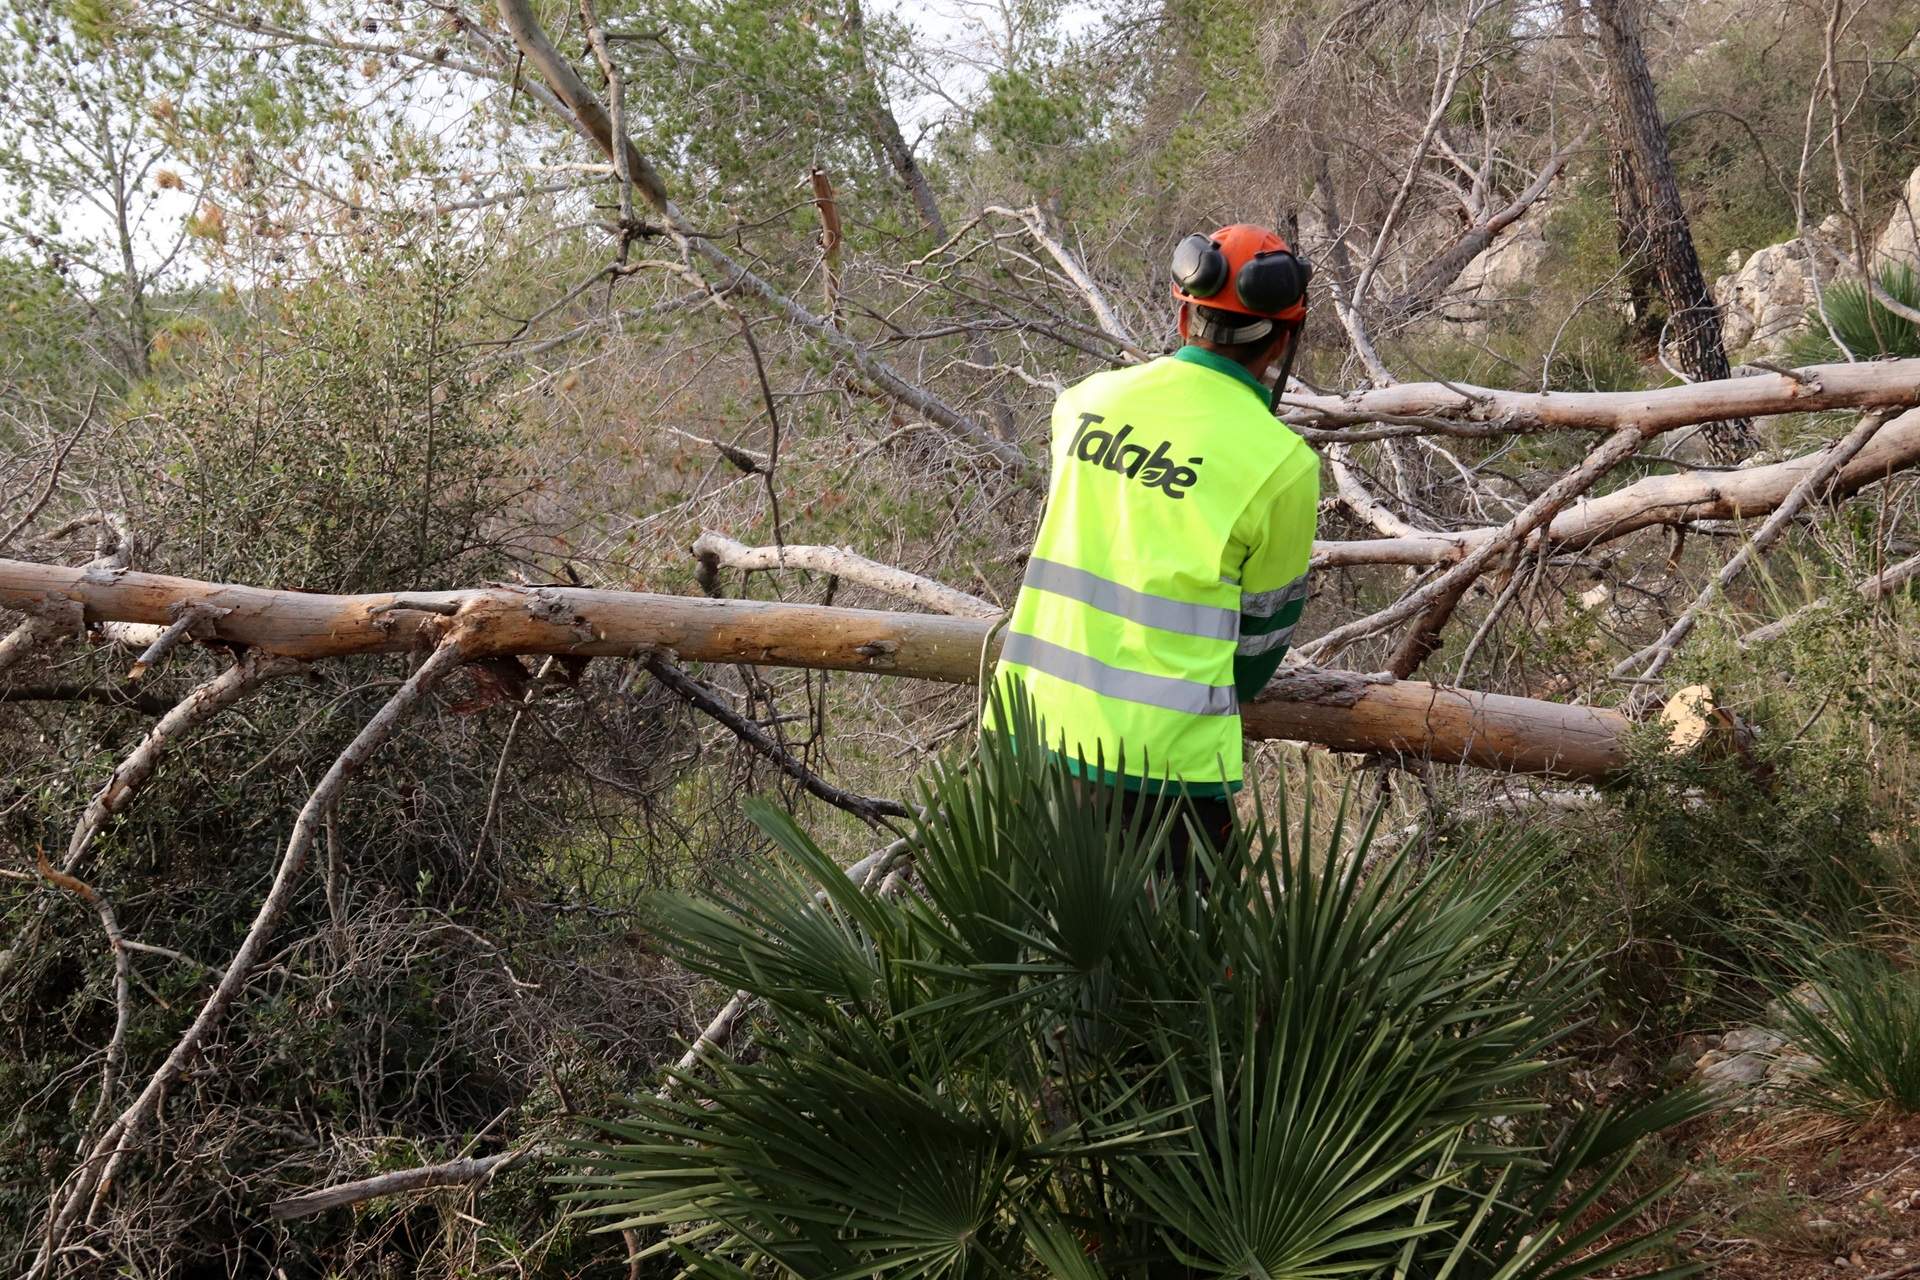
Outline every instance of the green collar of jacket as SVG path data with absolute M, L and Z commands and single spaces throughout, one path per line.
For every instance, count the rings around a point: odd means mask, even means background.
M 1235 379 L 1251 390 L 1269 410 L 1273 407 L 1275 392 L 1265 385 L 1244 366 L 1222 355 L 1194 345 L 1186 345 L 1173 354 L 1173 359 L 1213 370 Z

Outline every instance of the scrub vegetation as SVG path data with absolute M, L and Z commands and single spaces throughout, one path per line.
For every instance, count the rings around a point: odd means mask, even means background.
M 45 1276 L 1500 1277 L 1909 1275 L 1920 1256 L 1919 698 L 1920 4 L 1910 0 L 1449 0 L 1367 3 L 442 0 L 407 3 L 0 0 L 0 1183 L 0 1269 Z M 979 734 L 981 693 L 1045 500 L 1050 406 L 1066 385 L 1177 347 L 1166 262 L 1182 236 L 1239 220 L 1271 224 L 1316 266 L 1300 354 L 1277 411 L 1322 460 L 1312 596 L 1275 689 L 1245 709 L 1249 771 L 1231 847 L 1171 875 L 1166 814 L 1122 814 L 1047 760 Z M 1142 474 L 1176 495 L 1197 479 L 1173 458 Z

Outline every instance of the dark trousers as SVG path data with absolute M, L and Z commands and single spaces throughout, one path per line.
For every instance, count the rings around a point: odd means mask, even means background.
M 1234 825 L 1234 811 L 1231 798 L 1223 796 L 1197 796 L 1156 797 L 1129 791 L 1124 794 L 1122 805 L 1123 816 L 1130 821 L 1138 810 L 1158 804 L 1175 808 L 1168 834 L 1166 856 L 1168 869 L 1176 880 L 1184 878 L 1196 838 L 1205 842 L 1210 852 L 1217 854 L 1230 840 Z M 1155 811 L 1165 817 L 1166 807 Z

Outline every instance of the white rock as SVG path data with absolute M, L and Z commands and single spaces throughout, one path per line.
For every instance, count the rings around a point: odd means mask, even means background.
M 1817 1017 L 1824 1016 L 1828 1011 L 1827 1002 L 1811 982 L 1803 982 L 1795 987 L 1784 996 L 1775 999 L 1766 1006 L 1766 1018 L 1769 1025 L 1779 1027 L 1788 1026 L 1787 1005 L 1789 1001 Z
M 1553 253 L 1545 231 L 1550 214 L 1549 201 L 1542 199 L 1496 237 L 1489 246 L 1469 262 L 1451 286 L 1437 312 L 1452 332 L 1483 333 L 1500 305 L 1527 297 Z
M 1896 204 L 1876 241 L 1875 248 L 1876 264 L 1903 263 L 1920 266 L 1920 168 L 1916 168 L 1910 175 Z
M 1765 1078 L 1768 1068 L 1768 1059 L 1762 1054 L 1748 1052 L 1729 1055 L 1715 1050 L 1704 1057 L 1698 1076 L 1701 1083 L 1716 1090 L 1727 1090 L 1757 1084 Z
M 1789 1045 L 1773 1057 L 1767 1072 L 1769 1082 L 1782 1083 L 1810 1075 L 1819 1065 L 1819 1058 Z
M 1778 353 L 1801 324 L 1814 299 L 1807 272 L 1806 251 L 1798 238 L 1758 250 L 1737 271 L 1716 280 L 1713 291 L 1722 308 L 1724 343 L 1730 352 L 1753 346 L 1754 354 L 1764 358 Z
M 1491 295 L 1494 300 L 1524 295 L 1534 284 L 1552 251 L 1539 221 L 1522 219 L 1504 232 L 1485 250 L 1469 262 L 1456 283 L 1456 291 L 1476 295 Z
M 1729 1055 L 1751 1053 L 1772 1054 L 1787 1042 L 1783 1035 L 1758 1027 L 1744 1027 L 1729 1033 L 1722 1039 L 1719 1047 L 1721 1052 Z

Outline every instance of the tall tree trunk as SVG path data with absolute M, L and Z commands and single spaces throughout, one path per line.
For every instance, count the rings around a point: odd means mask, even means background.
M 1705 282 L 1691 236 L 1641 38 L 1641 0 L 1587 0 L 1605 61 L 1610 91 L 1637 181 L 1626 185 L 1645 199 L 1645 248 L 1668 307 L 1673 347 L 1682 369 L 1695 380 L 1723 379 L 1731 372 L 1722 340 L 1720 315 Z M 1752 451 L 1756 437 L 1749 420 L 1732 420 L 1705 430 L 1710 450 L 1717 461 L 1734 462 Z M 1616 186 L 1616 208 L 1623 197 Z
M 145 286 L 131 232 L 129 176 L 124 164 L 125 153 L 117 149 L 103 103 L 98 120 L 99 154 L 108 169 L 115 220 L 116 242 L 121 260 L 121 288 L 124 300 L 120 342 L 125 354 L 127 375 L 133 380 L 142 381 L 151 376 L 151 322 L 146 307 Z
M 1648 242 L 1647 212 L 1641 179 L 1634 161 L 1632 146 L 1620 124 L 1623 113 L 1616 105 L 1614 118 L 1609 122 L 1609 175 L 1620 260 L 1626 283 L 1631 320 L 1635 333 L 1650 343 L 1660 338 L 1653 308 L 1658 286 Z

